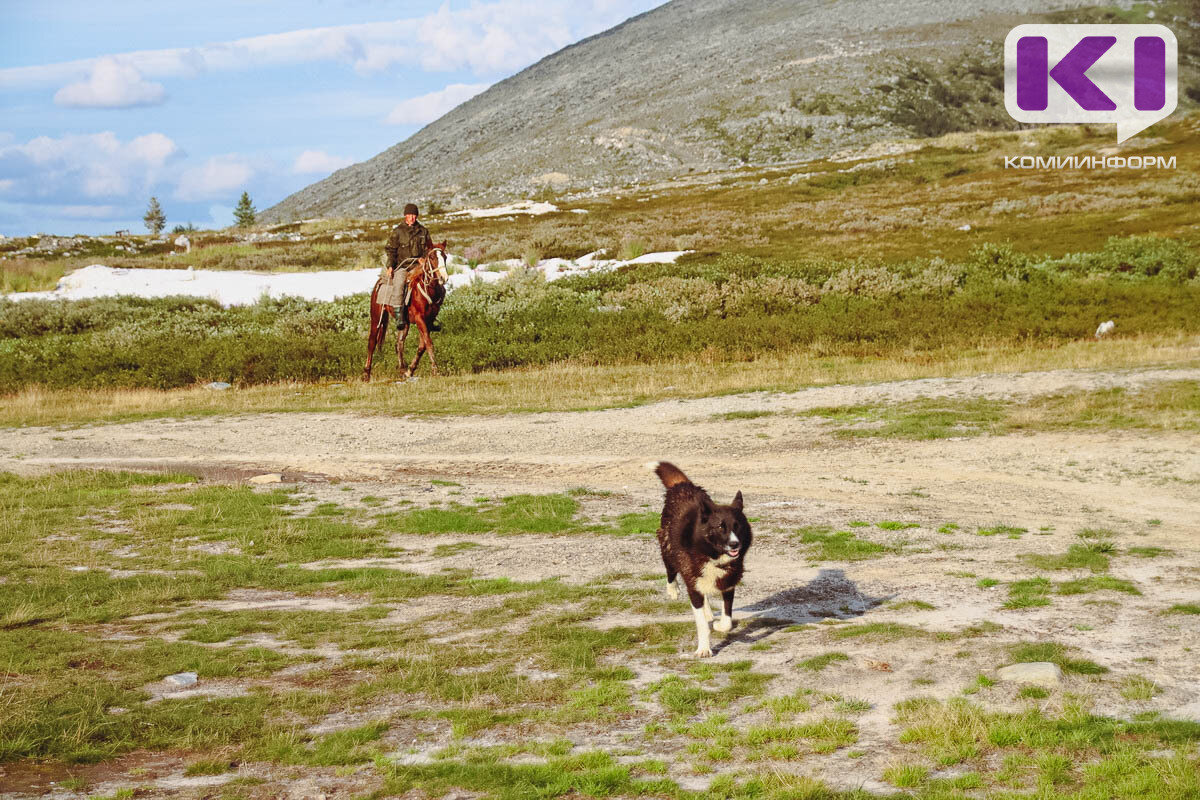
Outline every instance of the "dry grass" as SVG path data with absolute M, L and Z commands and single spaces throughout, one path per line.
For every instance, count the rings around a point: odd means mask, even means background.
M 67 425 L 151 417 L 274 412 L 354 412 L 370 414 L 502 413 L 582 410 L 636 405 L 676 398 L 691 398 L 754 391 L 794 391 L 807 386 L 1066 369 L 1112 369 L 1162 365 L 1194 365 L 1200 363 L 1200 340 L 1193 336 L 1175 335 L 1093 342 L 1078 342 L 1055 348 L 984 344 L 972 351 L 952 350 L 903 354 L 884 359 L 819 357 L 803 352 L 745 362 L 688 361 L 649 365 L 637 364 L 602 366 L 562 363 L 541 368 L 430 378 L 407 383 L 277 384 L 219 392 L 198 388 L 175 390 L 47 390 L 34 387 L 4 398 L 0 406 L 0 426 Z

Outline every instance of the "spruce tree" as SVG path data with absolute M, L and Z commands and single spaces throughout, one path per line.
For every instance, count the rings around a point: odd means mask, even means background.
M 147 211 L 143 219 L 147 228 L 152 235 L 158 235 L 164 227 L 166 222 L 166 217 L 162 210 L 156 197 L 151 197 Z
M 247 192 L 244 191 L 234 212 L 235 221 L 238 228 L 247 228 L 254 225 L 256 217 L 256 211 Z

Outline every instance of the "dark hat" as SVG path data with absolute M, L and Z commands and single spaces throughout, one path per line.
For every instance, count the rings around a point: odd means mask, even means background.
M 407 203 L 404 208 L 404 215 L 419 215 L 419 211 L 417 206 L 412 203 Z

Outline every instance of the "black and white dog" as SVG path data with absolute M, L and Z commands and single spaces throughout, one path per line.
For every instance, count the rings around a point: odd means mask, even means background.
M 692 483 L 680 469 L 667 462 L 653 462 L 645 465 L 659 476 L 666 488 L 660 527 L 657 536 L 666 573 L 668 594 L 673 600 L 679 596 L 675 584 L 677 576 L 682 577 L 693 611 L 697 628 L 698 644 L 695 655 L 700 658 L 712 656 L 709 625 L 713 618 L 707 597 L 720 593 L 723 600 L 723 616 L 715 622 L 714 629 L 728 632 L 733 626 L 732 612 L 735 588 L 744 573 L 743 561 L 752 539 L 750 526 L 743 512 L 743 500 L 740 490 L 729 505 L 716 505 L 704 490 Z

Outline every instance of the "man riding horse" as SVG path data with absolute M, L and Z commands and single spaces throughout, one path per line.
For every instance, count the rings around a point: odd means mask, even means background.
M 429 232 L 418 220 L 419 210 L 415 204 L 409 202 L 404 209 L 404 221 L 392 230 L 385 246 L 386 262 L 381 276 L 382 282 L 378 299 L 381 304 L 393 307 L 396 311 L 398 325 L 407 325 L 408 287 L 408 271 L 433 245 Z

